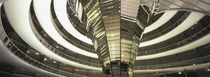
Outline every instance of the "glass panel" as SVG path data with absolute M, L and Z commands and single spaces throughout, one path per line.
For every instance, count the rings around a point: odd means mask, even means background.
M 130 55 L 130 53 L 126 52 L 121 52 L 121 57 L 122 55 L 121 60 L 121 62 L 129 63 Z

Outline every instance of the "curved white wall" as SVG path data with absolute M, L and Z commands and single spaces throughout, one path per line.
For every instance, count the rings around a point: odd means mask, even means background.
M 151 45 L 156 44 L 169 39 L 174 37 L 190 28 L 191 27 L 195 24 L 201 19 L 204 18 L 202 17 L 206 15 L 200 13 L 194 12 L 192 12 L 182 23 L 175 28 L 169 32 L 161 36 L 154 39 L 143 42 L 141 42 L 139 47 L 143 47 Z
M 175 16 L 178 11 L 166 11 L 159 19 L 152 24 L 145 28 L 144 32 L 142 33 L 144 34 L 148 33 L 158 28 L 167 22 L 173 17 Z
M 75 37 L 82 41 L 91 45 L 93 45 L 92 40 L 90 39 L 86 36 L 85 36 L 76 30 L 72 24 L 71 23 L 68 17 L 67 10 L 67 6 L 66 8 L 67 4 L 67 0 L 54 0 L 54 4 L 53 2 L 54 6 L 55 12 L 58 19 L 66 31 L 68 32 Z
M 34 5 L 34 10 L 38 20 L 40 22 L 41 26 L 46 32 L 49 36 L 59 44 L 70 50 L 71 50 L 76 53 L 78 53 L 85 56 L 96 58 L 98 58 L 97 54 L 83 50 L 84 49 L 80 49 L 80 48 L 73 45 L 63 38 L 57 31 L 55 27 L 56 26 L 53 21 L 51 14 L 50 8 L 51 2 L 51 0 L 35 0 L 33 1 Z M 61 1 L 63 0 L 59 0 Z
M 51 51 L 47 48 L 38 40 L 34 34 L 31 29 L 31 25 L 29 21 L 29 9 L 31 1 L 32 0 L 8 0 L 4 5 L 5 11 L 7 15 L 7 17 L 12 26 L 15 31 L 25 42 L 38 51 L 43 54 L 56 60 L 66 64 L 80 68 L 88 69 L 93 70 L 101 70 L 101 68 L 98 68 L 90 66 L 77 63 L 69 60 L 58 55 Z
M 7 63 L 20 68 L 23 68 L 32 72 L 34 72 L 38 74 L 41 74 L 49 76 L 58 77 L 64 77 L 61 75 L 55 74 L 44 70 L 36 67 L 24 61 L 16 56 L 6 47 L 2 41 L 3 40 L 5 39 L 2 39 L 6 37 L 5 34 L 3 27 L 1 18 L 0 19 L 0 61 L 2 61 L 7 62 Z M 0 3 L 0 8 L 2 7 L 2 3 Z M 1 16 L 1 12 L 0 15 Z
M 5 47 L 1 40 L 0 41 L 0 56 L 2 61 L 3 59 L 3 61 L 8 63 L 14 66 L 21 68 L 23 68 L 29 71 L 37 73 L 42 75 L 42 74 L 47 76 L 56 77 L 64 77 L 64 76 L 49 72 L 42 69 L 36 67 L 22 60 L 16 56 L 9 50 Z
M 181 47 L 170 50 L 156 54 L 141 56 L 139 56 L 135 59 L 138 60 L 144 60 L 157 58 L 173 55 L 179 53 L 186 52 L 188 50 L 196 48 L 206 44 L 210 43 L 210 39 L 209 41 L 210 37 L 210 34 L 207 34 L 207 35 L 197 40 L 186 45 L 182 46 Z

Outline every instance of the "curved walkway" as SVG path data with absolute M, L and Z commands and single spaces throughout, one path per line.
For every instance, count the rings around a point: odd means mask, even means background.
M 41 26 L 46 32 L 49 36 L 59 44 L 70 50 L 74 51 L 72 52 L 78 53 L 85 56 L 96 58 L 98 58 L 97 54 L 90 52 L 84 50 L 79 48 L 80 47 L 77 47 L 70 43 L 61 36 L 57 31 L 55 27 L 55 25 L 56 27 L 55 22 L 54 23 L 51 15 L 50 6 L 52 2 L 51 1 L 53 0 L 33 0 L 34 8 L 35 13 L 37 18 L 41 25 Z
M 71 23 L 69 19 L 68 20 L 67 7 L 67 0 L 54 0 L 53 4 L 54 2 L 54 7 L 56 15 L 58 19 L 66 31 L 68 32 L 75 37 L 82 41 L 91 45 L 93 45 L 92 40 L 90 39 L 86 36 L 77 31 Z
M 5 10 L 9 21 L 14 29 L 21 38 L 27 43 L 35 49 L 42 53 L 43 54 L 56 60 L 76 67 L 88 69 L 92 70 L 96 70 L 101 71 L 101 68 L 98 68 L 90 66 L 77 63 L 69 60 L 57 55 L 56 54 L 52 52 L 47 48 L 38 40 L 34 34 L 31 29 L 31 24 L 29 21 L 29 9 L 31 1 L 31 0 L 10 0 L 6 2 L 4 6 L 5 6 Z M 40 12 L 39 13 L 37 16 L 39 16 L 38 19 L 43 21 L 40 21 L 40 22 L 43 27 L 48 27 L 44 29 L 47 30 L 47 28 L 50 34 L 51 27 L 55 32 L 55 34 L 53 35 L 50 36 L 57 37 L 59 36 L 53 36 L 55 35 L 59 35 L 60 36 L 53 28 L 54 25 L 51 19 L 49 6 L 43 7 L 44 6 L 46 5 L 45 2 L 49 5 L 50 5 L 51 0 L 46 1 L 40 0 L 34 0 L 34 4 L 37 4 L 36 7 L 41 9 L 36 9 L 37 11 L 36 13 Z M 167 51 L 159 54 L 143 56 L 139 56 L 138 55 L 137 60 L 142 60 L 149 59 L 166 56 L 171 55 L 178 53 L 184 52 L 184 51 L 198 47 L 204 44 L 205 43 L 209 43 L 210 39 L 209 41 L 210 34 L 208 34 L 208 35 L 194 42 L 182 47 L 174 49 L 174 50 Z M 202 16 L 201 14 L 194 13 L 193 15 L 199 15 L 200 19 Z M 191 23 L 187 25 L 190 25 L 195 23 Z M 85 54 L 85 55 L 87 54 L 83 53 L 81 54 Z M 185 20 L 188 21 L 189 23 L 189 20 Z M 41 13 L 42 13 L 44 14 L 42 15 Z M 198 16 L 195 17 L 198 18 Z M 173 53 L 170 52 L 174 51 L 173 52 Z M 192 19 L 195 20 L 197 19 Z M 57 41 L 59 42 L 58 39 Z M 179 52 L 174 52 L 177 51 Z M 40 11 L 44 11 L 42 12 Z M 61 41 L 60 43 L 62 43 Z M 74 50 L 73 48 L 72 50 Z M 14 9 L 15 8 L 17 9 Z M 45 12 L 47 13 L 44 13 Z M 147 57 L 148 56 L 150 57 Z
M 69 60 L 60 56 L 59 56 L 47 48 L 39 41 L 34 34 L 31 29 L 31 23 L 29 21 L 29 9 L 31 2 L 31 0 L 9 0 L 4 4 L 6 15 L 7 13 L 7 17 L 13 28 L 20 37 L 28 44 L 35 49 L 41 53 L 58 61 L 66 64 L 74 66 L 79 68 L 83 68 L 93 70 L 101 70 L 101 68 L 98 68 L 90 66 L 77 63 Z M 15 8 L 17 9 L 14 9 Z

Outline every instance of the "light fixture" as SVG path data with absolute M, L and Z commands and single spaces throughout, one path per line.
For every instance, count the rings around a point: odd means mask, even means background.
M 77 69 L 75 69 L 75 71 L 80 71 Z
M 36 51 L 36 55 L 39 55 L 38 51 L 37 53 Z
M 46 59 L 48 58 L 44 58 L 44 61 L 48 60 Z
M 206 70 L 209 71 L 210 71 L 210 67 Z
M 27 49 L 27 53 L 30 53 L 29 49 L 28 51 Z
M 8 46 L 11 46 L 11 43 L 9 43 Z
M 56 63 L 56 61 L 53 61 L 53 63 Z
M 182 72 L 178 72 L 178 74 L 182 74 Z

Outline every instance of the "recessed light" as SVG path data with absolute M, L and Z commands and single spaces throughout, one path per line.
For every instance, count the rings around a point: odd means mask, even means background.
M 178 74 L 182 74 L 182 72 L 178 72 Z

